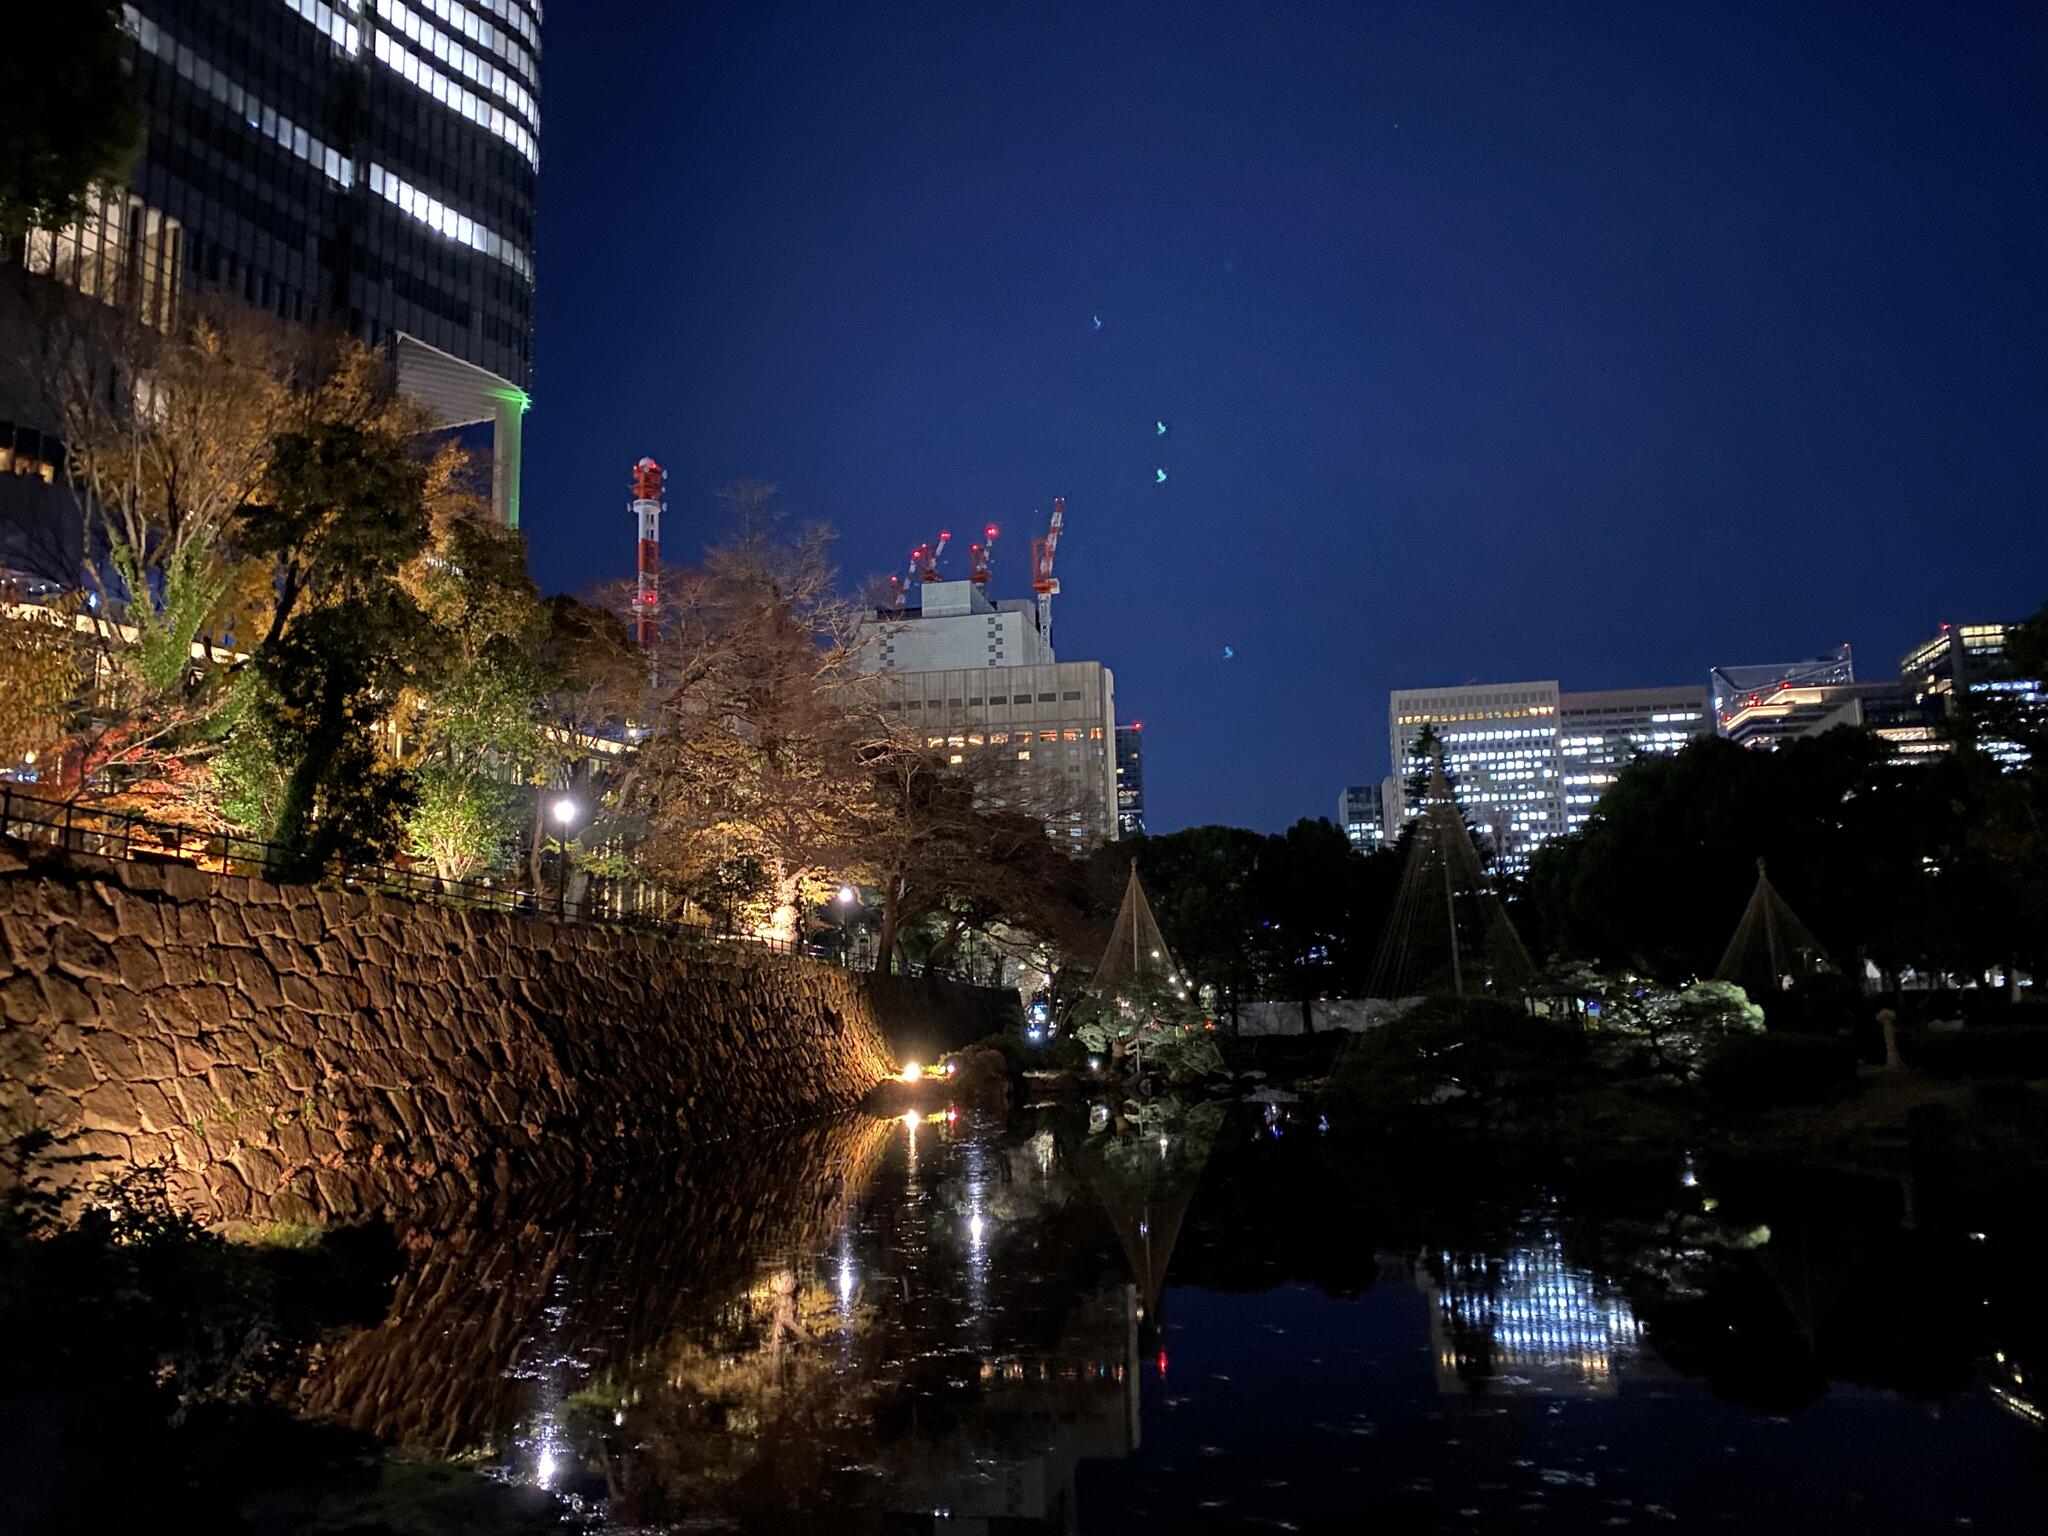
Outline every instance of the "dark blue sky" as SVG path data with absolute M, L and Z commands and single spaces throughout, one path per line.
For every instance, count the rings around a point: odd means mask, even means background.
M 2025 615 L 2048 599 L 2048 23 L 2035 5 L 1358 3 L 714 6 L 619 0 L 550 7 L 546 40 L 536 404 L 530 417 L 525 516 L 542 585 L 572 590 L 631 571 L 627 466 L 649 452 L 670 469 L 669 560 L 687 559 L 715 529 L 712 489 L 743 475 L 779 481 L 792 512 L 836 523 L 848 582 L 894 567 L 920 538 L 1000 522 L 999 592 L 1023 595 L 1027 543 L 1057 493 L 1069 498 L 1056 626 L 1060 654 L 1113 666 L 1122 716 L 1146 720 L 1153 828 L 1220 820 L 1265 828 L 1332 811 L 1340 786 L 1386 772 L 1386 694 L 1391 687 L 1549 676 L 1579 688 L 1700 680 L 1711 663 L 1786 660 L 1849 640 L 1872 677 L 1938 621 Z

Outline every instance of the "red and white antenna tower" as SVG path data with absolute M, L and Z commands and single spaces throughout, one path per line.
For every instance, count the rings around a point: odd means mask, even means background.
M 629 506 L 636 518 L 638 538 L 636 587 L 634 599 L 634 627 L 636 642 L 644 648 L 653 646 L 658 630 L 660 516 L 664 508 L 664 471 L 651 457 L 644 457 L 632 467 L 633 499 Z

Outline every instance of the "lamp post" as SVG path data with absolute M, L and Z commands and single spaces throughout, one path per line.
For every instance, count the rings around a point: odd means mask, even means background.
M 843 968 L 852 969 L 852 939 L 849 922 L 858 901 L 858 890 L 850 884 L 842 884 L 839 888 L 836 897 L 839 914 L 838 923 L 841 941 L 840 950 Z
M 557 906 L 558 917 L 566 917 L 567 853 L 568 830 L 577 817 L 579 808 L 573 799 L 565 795 L 556 799 L 549 809 L 558 829 L 556 840 L 558 857 Z

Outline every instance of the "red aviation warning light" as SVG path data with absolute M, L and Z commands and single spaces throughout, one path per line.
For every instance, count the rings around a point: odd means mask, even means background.
M 929 545 L 921 545 L 913 554 L 913 559 L 918 562 L 917 573 L 923 582 L 935 582 L 941 580 L 938 567 L 951 536 L 949 531 L 942 529 L 934 542 Z
M 633 602 L 635 639 L 643 647 L 652 647 L 658 632 L 660 514 L 665 508 L 664 496 L 665 474 L 652 457 L 644 457 L 632 467 L 632 499 L 628 508 L 636 517 L 638 541 L 636 585 Z

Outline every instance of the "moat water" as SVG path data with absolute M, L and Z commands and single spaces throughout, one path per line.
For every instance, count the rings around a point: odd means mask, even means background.
M 844 1120 L 714 1151 L 608 1189 L 512 1203 L 461 1233 L 418 1233 L 388 1321 L 336 1348 L 308 1386 L 308 1408 L 417 1454 L 481 1454 L 496 1476 L 562 1496 L 571 1525 L 600 1532 L 819 1531 L 2036 1531 L 2048 1528 L 2048 1429 L 2043 1428 L 2042 1209 L 1983 1209 L 1938 1188 L 1679 1160 L 1669 1165 L 1547 1169 L 1375 1144 L 1303 1107 L 1236 1103 L 1138 1129 L 1069 1108 Z

